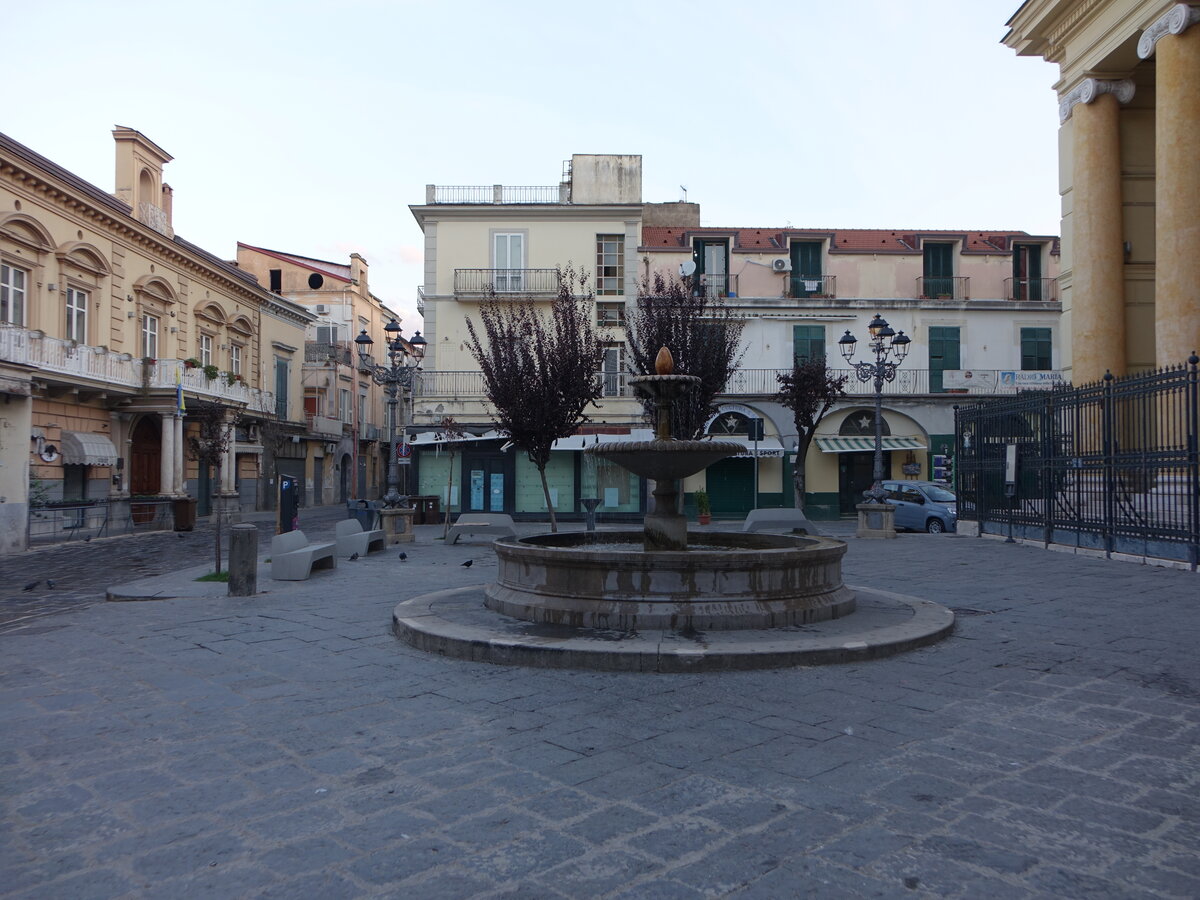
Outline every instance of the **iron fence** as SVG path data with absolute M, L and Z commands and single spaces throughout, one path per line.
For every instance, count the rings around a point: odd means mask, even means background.
M 488 294 L 493 290 L 498 294 L 518 293 L 523 294 L 554 295 L 558 293 L 560 283 L 559 270 L 555 268 L 528 268 L 506 269 L 489 268 L 485 269 L 456 269 L 454 275 L 454 289 L 456 294 Z
M 36 546 L 102 537 L 171 529 L 175 526 L 175 500 L 154 498 L 116 501 L 105 500 L 70 502 L 56 502 L 47 505 L 30 507 L 27 523 L 28 545 Z
M 1200 465 L 1198 413 L 1198 357 L 1192 356 L 1186 365 L 1119 379 L 1108 376 L 1101 382 L 1081 387 L 1023 392 L 1011 397 L 972 404 L 956 409 L 956 469 L 960 520 L 977 521 L 982 532 L 1013 535 L 1098 550 L 1187 561 L 1194 571 L 1200 561 Z M 1006 472 L 1006 447 L 1016 445 L 1017 472 Z
M 1010 277 L 1004 279 L 1004 294 L 1006 299 L 1017 301 L 1055 301 L 1059 299 L 1057 278 L 1014 278 Z
M 918 299 L 970 300 L 970 280 L 969 276 L 916 276 L 916 290 Z

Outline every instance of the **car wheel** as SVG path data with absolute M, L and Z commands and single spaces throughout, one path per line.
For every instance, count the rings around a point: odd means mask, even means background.
M 927 521 L 926 530 L 927 532 L 933 534 L 939 534 L 945 531 L 944 523 L 940 519 L 932 518 Z

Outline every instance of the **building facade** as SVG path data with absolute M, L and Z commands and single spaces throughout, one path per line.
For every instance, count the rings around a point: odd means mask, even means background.
M 1200 345 L 1200 76 L 1200 6 L 1163 0 L 1029 0 L 1012 16 L 1004 43 L 1021 55 L 1038 56 L 1059 66 L 1057 93 L 1061 123 L 1059 160 L 1063 245 L 1062 274 L 1064 370 L 1076 385 L 1097 381 L 1108 371 L 1119 375 L 1183 363 Z
M 685 492 L 706 488 L 716 516 L 739 516 L 755 506 L 791 506 L 797 435 L 790 413 L 773 400 L 779 376 L 798 358 L 826 358 L 833 369 L 851 373 L 837 351 L 838 338 L 849 329 L 865 345 L 867 323 L 877 313 L 913 337 L 912 351 L 886 392 L 883 429 L 890 477 L 933 478 L 949 474 L 939 463 L 953 448 L 953 406 L 963 394 L 1001 393 L 1058 380 L 1059 239 L 1020 232 L 733 228 L 701 227 L 698 204 L 640 202 L 640 157 L 572 157 L 561 185 L 542 187 L 427 188 L 426 204 L 412 207 L 426 240 L 424 311 L 431 349 L 415 402 L 417 421 L 429 427 L 418 461 L 422 493 L 441 494 L 456 509 L 544 515 L 544 502 L 533 468 L 504 450 L 504 440 L 492 432 L 480 374 L 467 349 L 465 319 L 475 315 L 489 285 L 518 297 L 551 297 L 557 288 L 557 268 L 569 263 L 593 273 L 596 323 L 604 340 L 603 396 L 580 435 L 560 442 L 549 472 L 560 512 L 579 514 L 582 497 L 597 496 L 602 514 L 635 514 L 643 508 L 646 488 L 622 470 L 593 470 L 591 457 L 580 454 L 585 443 L 629 436 L 645 426 L 641 406 L 626 387 L 626 323 L 641 281 L 657 272 L 690 278 L 695 288 L 719 297 L 745 319 L 741 366 L 730 382 L 707 431 L 742 440 L 747 450 L 686 481 Z M 826 418 L 806 457 L 807 507 L 815 517 L 833 517 L 850 512 L 870 482 L 872 455 L 862 444 L 874 432 L 873 387 L 851 378 L 848 397 Z M 474 436 L 459 443 L 453 463 L 435 424 L 450 414 Z M 764 423 L 761 440 L 750 438 L 756 418 Z
M 253 277 L 174 234 L 171 189 L 163 180 L 163 167 L 172 157 L 134 129 L 118 127 L 113 133 L 116 144 L 116 191 L 108 194 L 10 138 L 0 135 L 0 393 L 0 552 L 23 549 L 29 541 L 62 539 L 63 534 L 118 533 L 160 521 L 163 503 L 188 496 L 197 498 L 201 515 L 222 507 L 228 514 L 269 505 L 276 474 L 264 459 L 264 436 L 303 430 L 301 375 L 305 329 L 313 317 L 301 307 L 260 287 Z M 199 401 L 215 401 L 227 411 L 228 448 L 220 470 L 200 465 L 187 450 L 197 427 L 186 407 Z M 83 506 L 64 515 L 56 509 Z

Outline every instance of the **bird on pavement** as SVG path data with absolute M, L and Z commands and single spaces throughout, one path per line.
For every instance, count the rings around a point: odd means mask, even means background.
M 459 565 L 463 566 L 461 567 L 468 568 L 473 565 L 473 559 L 469 559 Z
M 35 581 L 25 585 L 23 589 L 26 592 L 34 590 L 40 583 L 40 581 Z
M 350 555 L 349 560 L 352 561 L 356 561 L 359 557 L 359 553 L 355 552 Z
M 46 584 L 48 588 L 53 589 L 55 586 L 55 581 L 48 579 L 47 578 L 46 583 Z
M 85 543 L 90 542 L 90 541 L 92 538 L 91 534 L 84 539 L 84 541 Z
M 407 561 L 407 553 L 403 551 L 401 551 L 399 555 L 399 559 L 403 561 Z

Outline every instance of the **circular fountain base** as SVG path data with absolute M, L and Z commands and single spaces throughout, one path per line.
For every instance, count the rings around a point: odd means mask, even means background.
M 496 582 L 486 588 L 485 606 L 494 611 L 521 620 L 549 625 L 631 632 L 658 629 L 699 632 L 779 628 L 837 619 L 855 611 L 855 594 L 842 582 L 841 563 L 847 545 L 834 539 L 761 534 L 711 533 L 693 535 L 687 551 L 645 552 L 642 532 L 556 533 L 494 542 L 500 570 Z

